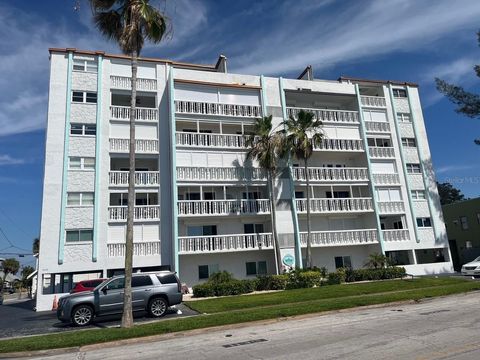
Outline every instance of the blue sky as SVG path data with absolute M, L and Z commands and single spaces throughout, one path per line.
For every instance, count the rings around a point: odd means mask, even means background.
M 313 66 L 316 78 L 336 79 L 341 75 L 379 79 L 393 79 L 419 83 L 431 151 L 438 181 L 450 180 L 469 197 L 480 196 L 480 146 L 474 145 L 473 139 L 480 136 L 480 121 L 455 114 L 453 106 L 435 90 L 433 80 L 437 76 L 462 85 L 472 91 L 480 92 L 479 79 L 474 76 L 473 65 L 480 62 L 480 53 L 475 34 L 480 28 L 480 5 L 477 0 L 428 0 L 336 1 L 332 0 L 252 1 L 231 1 L 169 0 L 165 3 L 153 1 L 166 11 L 173 23 L 173 32 L 170 38 L 160 46 L 146 45 L 142 55 L 209 64 L 215 63 L 219 54 L 228 56 L 229 72 L 295 77 L 309 64 Z M 48 47 L 70 47 L 119 53 L 117 47 L 101 38 L 91 23 L 91 14 L 86 0 L 80 1 L 80 11 L 74 11 L 75 0 L 12 1 L 0 0 L 0 92 L 0 226 L 10 240 L 19 247 L 30 249 L 33 238 L 39 235 L 44 153 L 44 131 L 46 120 L 49 71 Z M 0 251 L 10 245 L 0 234 Z

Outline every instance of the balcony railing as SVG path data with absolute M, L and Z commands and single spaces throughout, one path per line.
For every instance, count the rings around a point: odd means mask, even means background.
M 153 256 L 160 255 L 160 241 L 153 241 L 149 242 L 134 242 L 133 247 L 133 252 L 134 256 Z M 107 243 L 107 249 L 109 257 L 125 257 L 125 243 Z
M 361 96 L 361 102 L 362 106 L 371 107 L 379 107 L 383 108 L 386 107 L 386 101 L 384 97 L 372 96 Z
M 201 133 L 177 132 L 176 135 L 176 146 L 199 147 L 206 147 L 213 148 L 211 147 L 222 148 L 245 148 L 245 138 L 243 135 L 225 134 Z
M 380 201 L 377 203 L 380 214 L 393 214 L 404 213 L 405 211 L 404 202 L 402 201 Z
M 256 118 L 257 117 L 262 117 L 261 106 L 257 105 L 247 105 L 227 104 L 202 102 L 175 100 L 175 111 L 178 113 L 190 114 L 213 115 L 221 116 L 244 117 Z
M 111 87 L 113 88 L 130 90 L 132 82 L 130 77 L 112 75 L 110 76 L 111 82 Z M 153 91 L 157 90 L 157 79 L 137 78 L 136 85 L 136 90 L 147 91 Z
M 158 140 L 140 139 L 136 139 L 136 145 L 135 147 L 136 153 L 158 153 Z M 129 139 L 110 138 L 110 152 L 129 153 Z
M 392 147 L 369 147 L 369 152 L 371 157 L 374 158 L 393 158 L 395 157 L 394 148 Z
M 372 175 L 374 184 L 377 185 L 391 185 L 398 184 L 400 183 L 400 179 L 398 174 L 391 173 L 387 173 L 385 174 L 374 174 Z
M 378 243 L 377 234 L 376 229 L 363 229 L 359 230 L 326 231 L 311 231 L 311 244 L 316 247 L 331 246 L 365 245 Z M 301 246 L 304 247 L 307 245 L 307 232 L 300 232 L 300 238 Z
M 159 171 L 136 171 L 135 174 L 135 186 L 159 186 Z M 128 186 L 129 176 L 129 171 L 109 171 L 109 182 L 110 186 Z
M 270 211 L 270 203 L 268 199 L 257 199 L 253 200 L 182 200 L 178 201 L 178 216 L 200 216 L 223 215 L 258 214 L 268 214 Z
M 195 236 L 179 237 L 179 250 L 180 254 L 208 253 L 213 252 L 221 252 L 247 250 L 269 249 L 273 248 L 272 233 L 256 233 L 254 234 L 235 234 L 223 235 L 201 236 Z
M 145 121 L 158 121 L 158 109 L 154 108 L 147 108 L 137 107 L 135 110 L 135 119 Z M 130 121 L 130 107 L 122 106 L 110 106 L 110 113 L 111 119 L 116 120 L 125 120 Z
M 365 128 L 367 132 L 382 132 L 382 133 L 386 132 L 390 132 L 390 126 L 388 122 L 370 121 L 365 121 Z
M 327 110 L 323 109 L 305 108 L 297 108 L 287 107 L 287 114 L 290 118 L 290 116 L 297 117 L 298 113 L 302 110 L 313 113 L 316 119 L 320 120 L 324 122 L 357 123 L 359 122 L 358 117 L 358 111 Z
M 260 168 L 236 167 L 185 167 L 177 166 L 177 179 L 181 181 L 262 181 L 266 180 L 266 171 Z
M 314 150 L 333 151 L 364 151 L 363 141 L 358 139 L 327 139 L 325 138 L 320 141 L 314 144 Z
M 310 200 L 310 211 L 313 213 L 330 213 L 353 212 L 368 212 L 373 211 L 372 198 L 339 198 L 335 199 L 327 198 L 315 198 Z M 296 205 L 298 213 L 307 213 L 307 199 L 296 199 Z
M 387 230 L 382 230 L 383 234 L 383 240 L 386 242 L 402 241 L 406 241 L 410 240 L 409 232 L 408 229 L 385 229 Z
M 138 221 L 155 220 L 159 220 L 159 205 L 149 205 L 147 206 L 134 206 L 134 220 Z M 128 209 L 127 206 L 108 206 L 109 216 L 109 220 L 114 221 L 126 221 Z
M 308 174 L 309 180 L 313 182 L 322 181 L 332 181 L 336 182 L 353 181 L 368 181 L 368 168 L 338 168 L 316 167 L 308 168 Z M 298 167 L 293 167 L 293 176 L 294 180 L 299 181 L 306 181 L 305 169 Z

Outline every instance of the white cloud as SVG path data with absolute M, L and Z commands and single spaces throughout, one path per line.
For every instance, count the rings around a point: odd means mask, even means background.
M 6 154 L 0 154 L 0 166 L 7 165 L 13 165 L 22 164 L 26 162 L 22 159 L 12 158 L 10 155 Z
M 435 171 L 438 175 L 451 172 L 455 172 L 469 170 L 476 169 L 478 165 L 467 164 L 469 165 L 463 165 L 459 164 L 461 165 L 448 165 L 437 167 Z

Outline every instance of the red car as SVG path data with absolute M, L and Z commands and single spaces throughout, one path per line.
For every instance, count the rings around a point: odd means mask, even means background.
M 78 282 L 75 286 L 70 292 L 71 294 L 81 292 L 88 291 L 92 291 L 96 287 L 107 279 L 94 279 L 92 280 L 86 280 Z

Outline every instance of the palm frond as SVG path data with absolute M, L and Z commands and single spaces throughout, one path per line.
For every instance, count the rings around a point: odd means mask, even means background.
M 92 11 L 99 11 L 109 10 L 115 5 L 124 5 L 125 1 L 113 0 L 89 0 Z
M 120 14 L 116 10 L 105 12 L 97 12 L 94 16 L 94 22 L 98 30 L 107 38 L 112 40 L 119 41 L 120 37 L 122 33 L 122 19 Z

